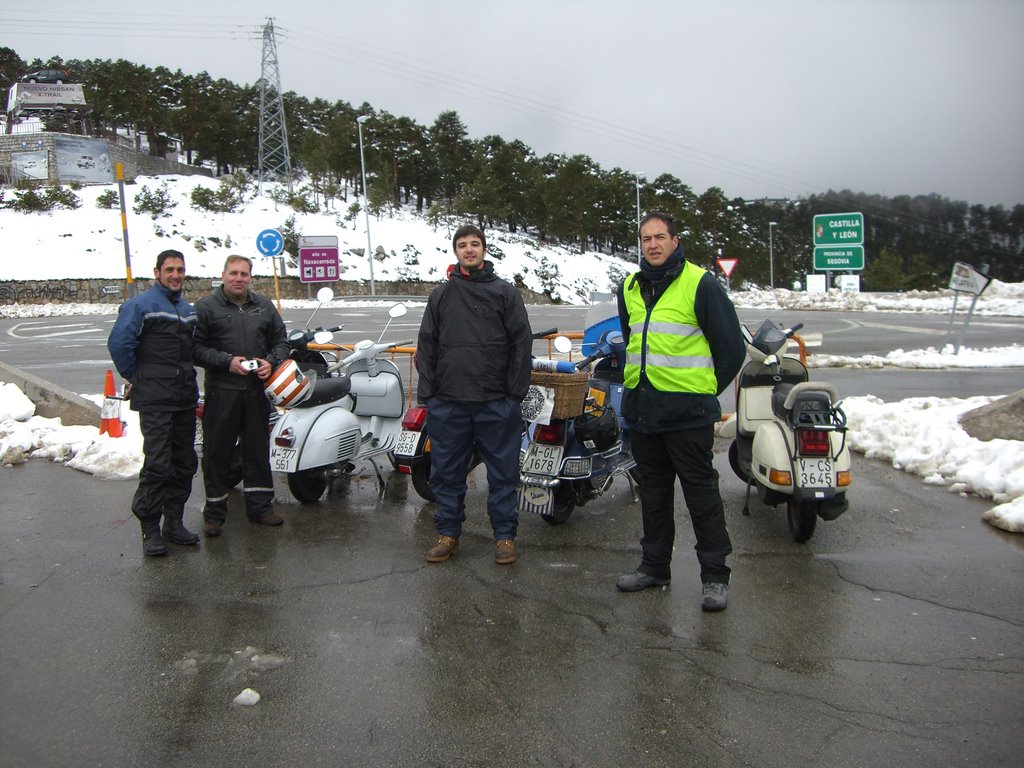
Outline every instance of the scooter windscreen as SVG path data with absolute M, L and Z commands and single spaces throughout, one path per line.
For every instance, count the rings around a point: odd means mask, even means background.
M 753 336 L 752 345 L 766 354 L 771 354 L 777 351 L 785 345 L 787 337 L 783 329 L 766 319 L 757 330 Z

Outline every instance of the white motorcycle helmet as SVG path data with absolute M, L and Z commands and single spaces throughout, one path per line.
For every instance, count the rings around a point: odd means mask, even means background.
M 279 365 L 268 379 L 265 388 L 266 395 L 274 406 L 289 408 L 296 406 L 308 398 L 313 391 L 313 379 L 302 372 L 294 360 L 287 360 Z

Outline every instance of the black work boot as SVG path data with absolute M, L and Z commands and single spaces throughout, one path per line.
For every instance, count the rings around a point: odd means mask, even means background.
M 190 531 L 183 525 L 181 518 L 169 518 L 165 516 L 162 531 L 163 538 L 175 544 L 188 546 L 199 544 L 200 538 L 197 534 Z
M 142 531 L 143 540 L 143 549 L 144 555 L 152 557 L 165 556 L 168 551 L 162 539 L 158 525 L 144 530 Z

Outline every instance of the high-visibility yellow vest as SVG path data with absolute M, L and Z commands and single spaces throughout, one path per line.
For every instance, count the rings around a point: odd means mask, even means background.
M 696 289 L 706 270 L 686 261 L 684 269 L 659 298 L 649 315 L 640 291 L 639 280 L 627 279 L 624 284 L 624 297 L 629 319 L 630 333 L 624 370 L 625 387 L 636 388 L 642 370 L 650 382 L 657 390 L 715 395 L 718 389 L 710 347 L 698 323 L 694 309 Z

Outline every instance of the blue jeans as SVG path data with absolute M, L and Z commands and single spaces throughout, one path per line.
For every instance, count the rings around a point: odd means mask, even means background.
M 460 403 L 433 398 L 428 403 L 427 429 L 431 445 L 430 487 L 436 498 L 435 525 L 439 535 L 458 537 L 465 519 L 466 480 L 473 449 L 477 449 L 486 466 L 488 486 L 488 512 L 495 540 L 515 540 L 518 520 L 516 497 L 519 474 L 519 451 L 521 442 L 522 420 L 520 404 L 505 398 L 478 403 Z

